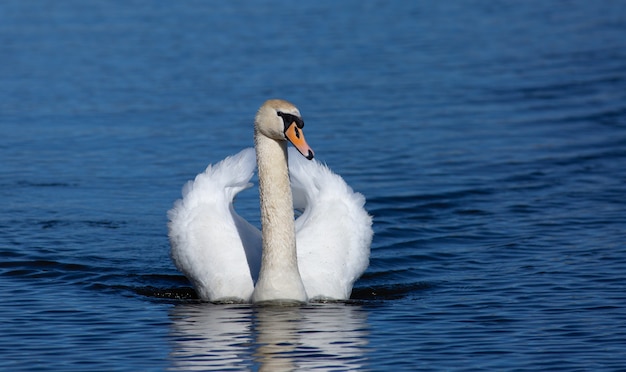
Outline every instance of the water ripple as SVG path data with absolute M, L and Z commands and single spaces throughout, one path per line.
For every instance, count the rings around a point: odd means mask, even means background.
M 9 0 L 0 2 L 0 112 L 0 198 L 4 203 L 0 219 L 0 321 L 0 370 L 263 370 L 621 370 L 624 366 L 626 241 L 626 144 L 625 9 L 620 1 L 515 2 L 502 6 L 489 1 L 457 2 L 304 2 L 298 5 L 183 2 L 148 7 L 110 2 L 94 6 L 71 0 L 52 4 Z M 211 163 L 252 144 L 250 121 L 258 104 L 271 96 L 285 97 L 298 104 L 307 122 L 307 136 L 317 155 L 366 197 L 375 230 L 369 269 L 356 284 L 350 301 L 277 309 L 238 304 L 204 304 L 169 259 L 165 213 L 179 196 L 181 185 Z M 253 192 L 238 199 L 238 210 L 258 223 L 258 203 Z

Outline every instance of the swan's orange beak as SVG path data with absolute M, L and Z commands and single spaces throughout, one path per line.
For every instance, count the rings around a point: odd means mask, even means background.
M 303 156 L 310 160 L 314 158 L 314 152 L 306 142 L 304 136 L 302 129 L 297 126 L 296 122 L 294 122 L 289 125 L 285 131 L 285 134 L 287 138 L 296 148 Z

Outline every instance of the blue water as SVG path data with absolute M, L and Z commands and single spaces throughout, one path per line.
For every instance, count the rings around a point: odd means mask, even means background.
M 290 2 L 134 1 L 8 1 L 0 2 L 0 370 L 8 370 L 392 370 L 623 370 L 626 366 L 626 7 L 622 1 L 332 1 Z M 252 119 L 260 103 L 275 96 L 296 102 L 307 124 L 307 139 L 319 158 L 366 196 L 375 229 L 370 268 L 356 285 L 351 302 L 287 308 L 259 308 L 246 305 L 216 305 L 198 302 L 189 284 L 170 262 L 165 216 L 184 184 L 209 164 L 252 144 Z M 258 222 L 258 208 L 253 190 L 239 199 L 239 212 Z

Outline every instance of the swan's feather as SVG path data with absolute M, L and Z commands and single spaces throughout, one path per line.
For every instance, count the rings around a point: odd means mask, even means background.
M 236 194 L 251 186 L 250 181 L 256 165 L 254 149 L 249 148 L 214 165 L 210 165 L 192 181 L 188 182 L 183 189 L 183 198 L 177 201 L 172 209 L 168 212 L 172 259 L 179 270 L 191 280 L 201 298 L 215 301 L 224 300 L 237 300 L 248 301 L 254 287 L 254 281 L 259 269 L 261 249 L 261 235 L 259 230 L 240 217 L 234 210 L 232 203 Z
M 294 198 L 294 207 L 304 210 L 296 221 L 296 239 L 299 270 L 309 299 L 348 299 L 354 283 L 368 267 L 370 246 L 373 233 L 371 226 L 373 221 L 364 208 L 365 198 L 359 193 L 355 193 L 340 176 L 333 173 L 329 168 L 315 160 L 307 160 L 294 149 L 289 148 L 289 167 Z

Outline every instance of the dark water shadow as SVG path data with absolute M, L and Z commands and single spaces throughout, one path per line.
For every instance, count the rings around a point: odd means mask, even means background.
M 361 287 L 354 288 L 351 296 L 349 300 L 336 302 L 341 304 L 360 305 L 367 306 L 386 301 L 402 299 L 418 291 L 425 291 L 436 287 L 436 284 L 425 282 L 417 282 L 415 283 L 408 283 Z M 149 286 L 141 287 L 124 288 L 137 295 L 144 296 L 159 302 L 165 301 L 175 304 L 201 304 L 207 302 L 200 299 L 195 291 L 192 287 L 182 287 L 160 288 Z

